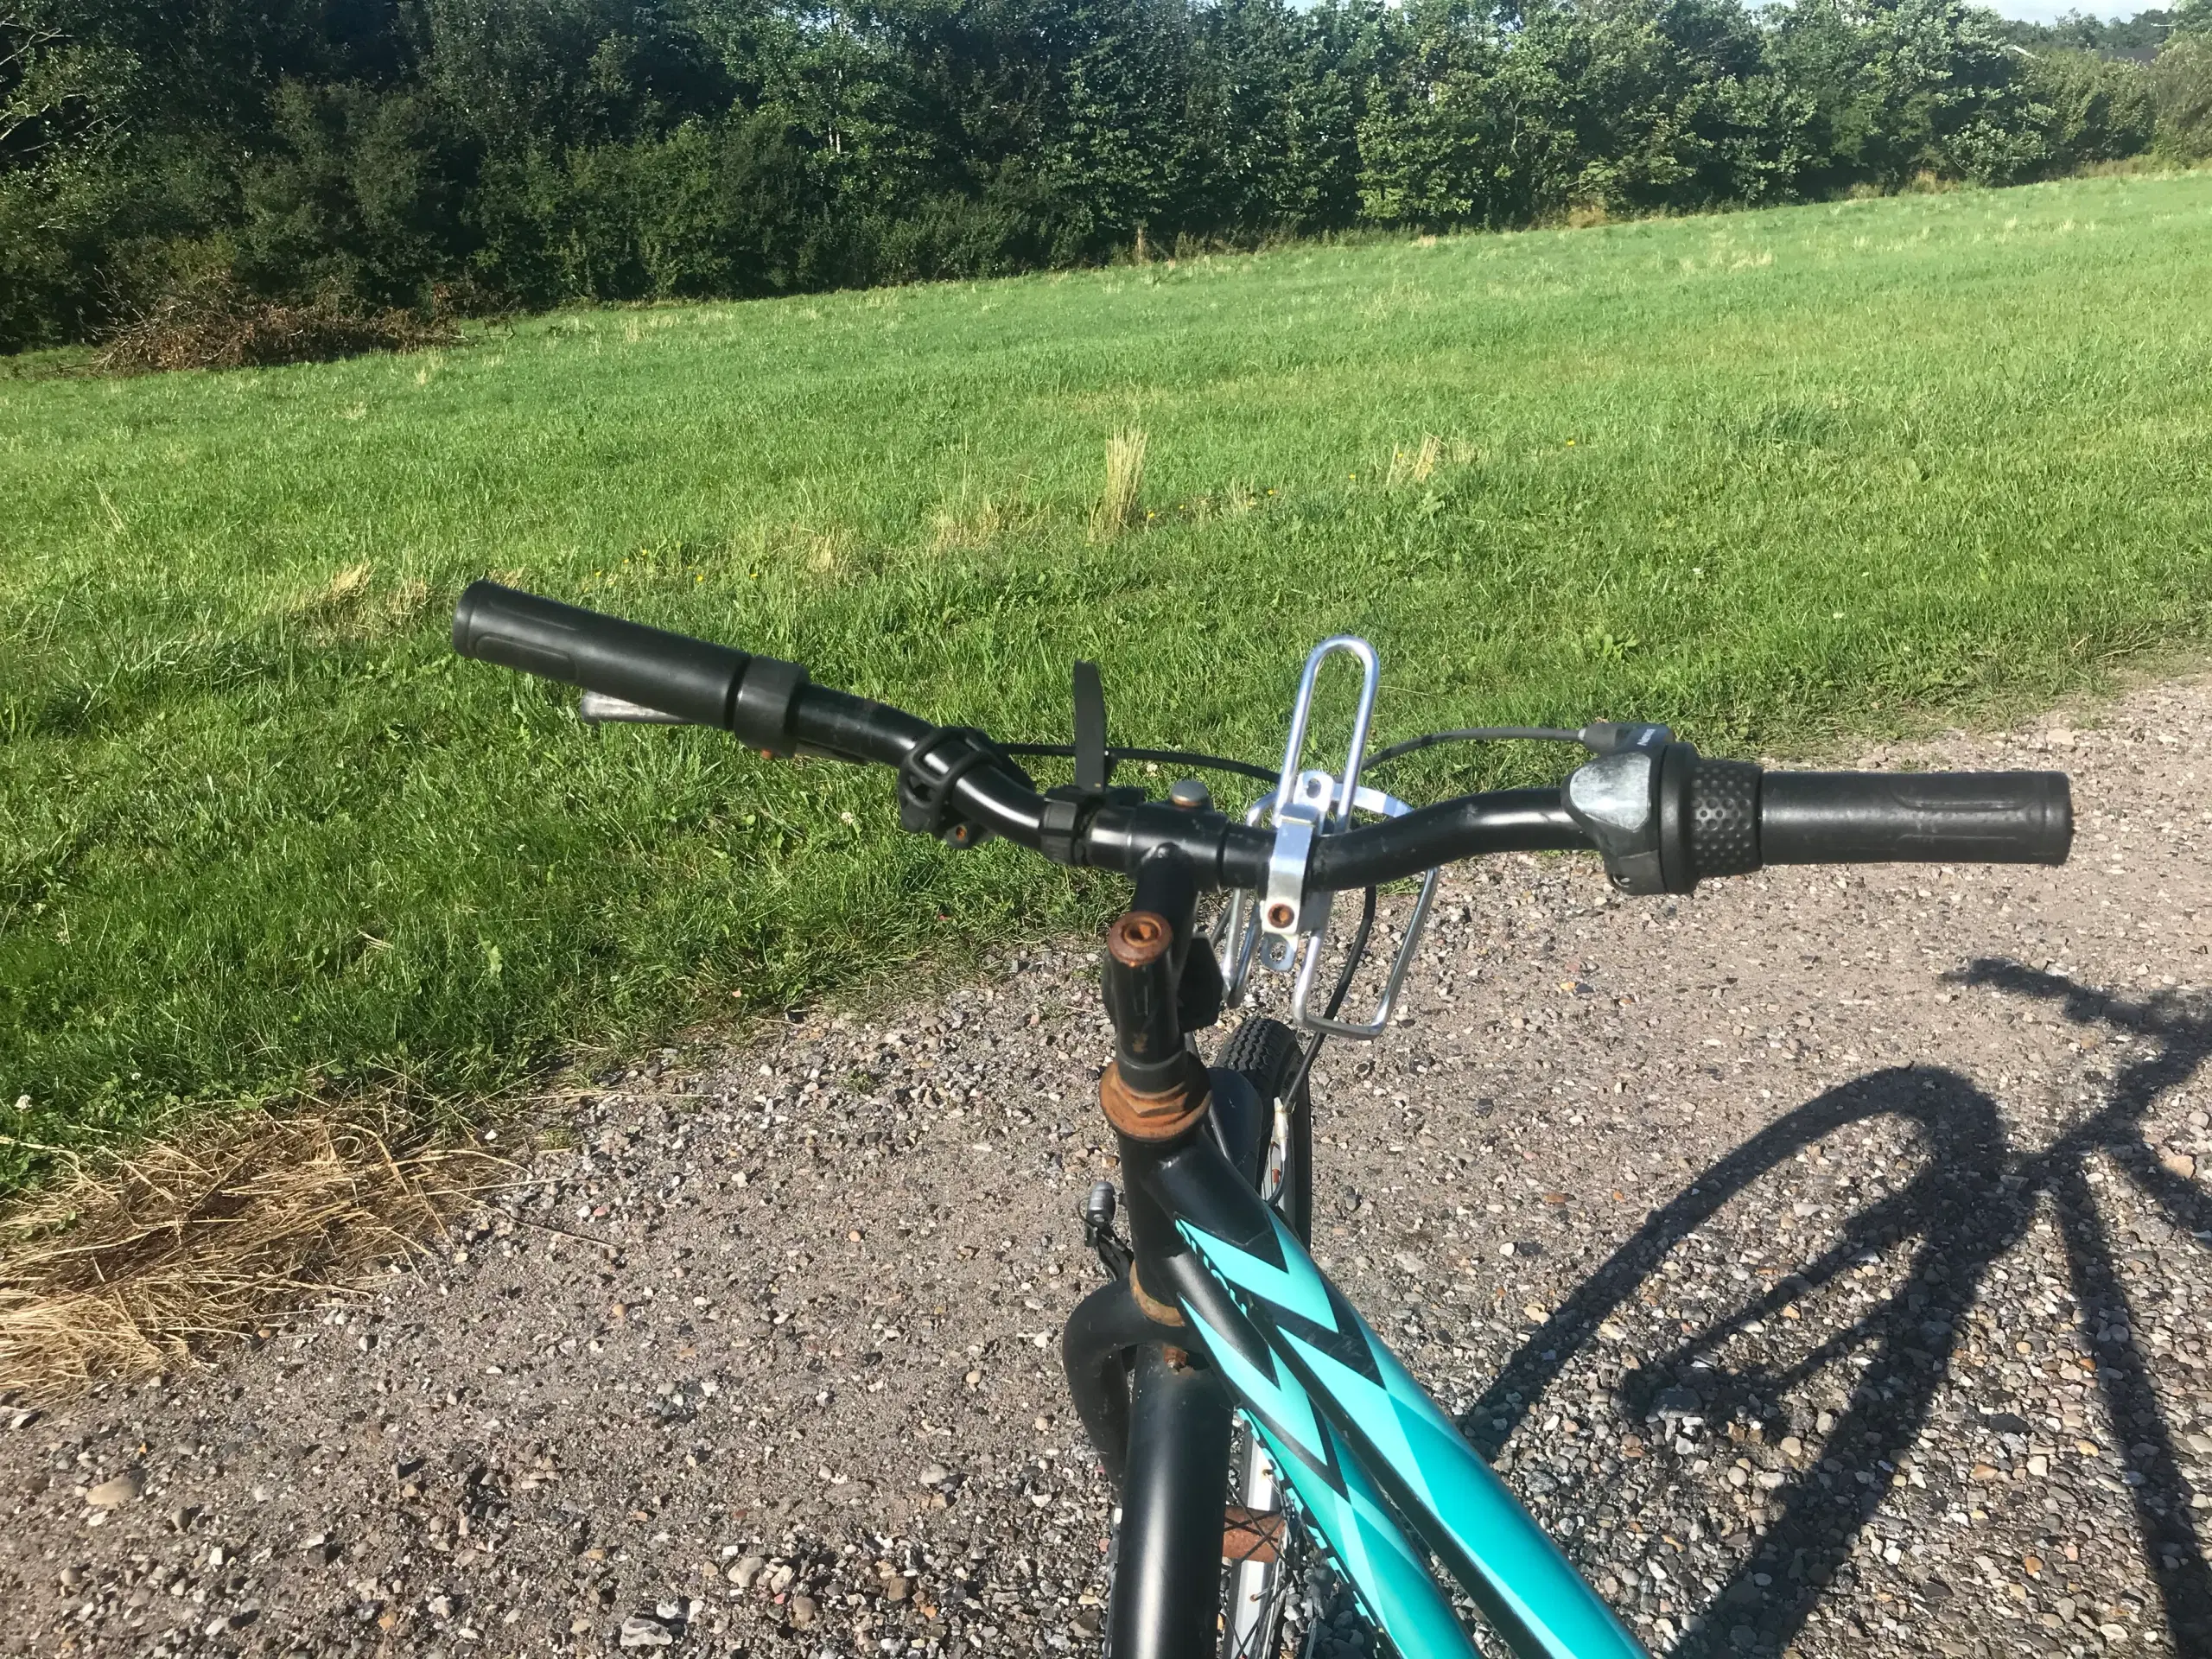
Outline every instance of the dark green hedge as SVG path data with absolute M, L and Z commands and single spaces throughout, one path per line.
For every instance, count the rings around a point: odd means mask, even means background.
M 1686 211 L 1904 186 L 1918 177 L 2011 182 L 2139 153 L 2153 141 L 2197 155 L 2209 137 L 2195 14 L 2149 14 L 2124 35 L 2026 30 L 1956 0 L 1810 0 L 1755 11 L 1738 0 L 1541 0 L 1501 5 L 1326 0 L 886 0 L 853 10 L 744 0 L 0 0 L 0 347 L 83 338 L 166 291 L 216 276 L 273 297 L 471 310 L 577 301 L 749 295 L 1099 261 L 1125 251 L 1384 227 L 1515 226 L 1572 214 Z M 2147 67 L 2136 35 L 2176 37 Z

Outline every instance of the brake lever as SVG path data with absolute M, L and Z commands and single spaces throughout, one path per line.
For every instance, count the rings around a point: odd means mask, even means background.
M 594 690 L 583 691 L 575 711 L 579 722 L 594 726 L 605 723 L 628 723 L 675 725 L 696 723 L 683 718 Z

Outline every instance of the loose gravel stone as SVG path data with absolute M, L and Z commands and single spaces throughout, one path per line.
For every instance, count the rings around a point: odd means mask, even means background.
M 142 1471 L 134 1469 L 124 1471 L 90 1488 L 86 1494 L 86 1503 L 97 1509 L 113 1510 L 136 1501 L 145 1491 L 145 1479 Z
M 1777 869 L 1676 899 L 1623 900 L 1586 861 L 1510 856 L 1450 874 L 1392 1031 L 1376 1045 L 1332 1044 L 1317 1067 L 1317 1255 L 1567 1551 L 1652 1647 L 1747 1657 L 2212 1652 L 2212 1204 L 2205 1193 L 2212 982 L 2212 694 L 2170 684 L 2054 726 L 1885 749 L 1871 765 L 2063 766 L 2075 774 L 2081 834 L 2068 868 Z M 1098 1279 L 1077 1212 L 1092 1182 L 1117 1177 L 1094 1096 L 1109 1039 L 1096 1001 L 1094 942 L 1075 939 L 1001 952 L 982 978 L 897 1007 L 804 1009 L 741 1049 L 664 1048 L 586 1080 L 494 1204 L 456 1224 L 442 1250 L 301 1313 L 208 1370 L 12 1413 L 0 1450 L 0 1654 L 601 1652 L 638 1642 L 712 1654 L 982 1656 L 1096 1648 L 1112 1500 L 1067 1408 L 1054 1333 Z M 1325 1577 L 1315 1584 L 1315 1659 L 1369 1659 L 1371 1638 Z M 99 1508 L 92 1493 L 128 1468 L 159 1501 Z

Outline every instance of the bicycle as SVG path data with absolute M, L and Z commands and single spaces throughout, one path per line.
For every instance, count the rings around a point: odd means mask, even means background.
M 1099 1093 L 1119 1151 L 1122 1188 L 1094 1187 L 1084 1218 L 1109 1281 L 1075 1309 L 1062 1339 L 1073 1406 L 1121 1501 L 1104 1640 L 1114 1659 L 1275 1654 L 1290 1649 L 1300 1567 L 1323 1562 L 1399 1653 L 1441 1659 L 1478 1650 L 1427 1560 L 1521 1659 L 1632 1659 L 1644 1649 L 1307 1254 L 1312 1214 L 1312 1066 L 1328 1037 L 1370 1040 L 1389 1028 L 1444 863 L 1497 852 L 1595 851 L 1624 894 L 1677 893 L 1768 864 L 1900 861 L 2064 862 L 2073 836 L 2069 785 L 2063 773 L 1797 773 L 1704 756 L 1659 724 L 1471 728 L 1430 734 L 1368 755 L 1380 673 L 1373 647 L 1347 635 L 1322 641 L 1306 660 L 1280 771 L 1186 751 L 1109 748 L 1096 670 L 1077 664 L 1073 744 L 1007 743 L 812 683 L 804 668 L 478 582 L 455 609 L 456 652 L 582 688 L 585 719 L 710 725 L 772 758 L 804 753 L 894 769 L 901 827 L 963 849 L 998 836 L 1063 864 L 1116 872 L 1133 880 L 1131 903 L 1106 931 L 1102 990 L 1116 1043 Z M 1558 787 L 1480 791 L 1415 809 L 1362 781 L 1376 765 L 1438 743 L 1510 739 L 1577 743 L 1590 754 Z M 1239 823 L 1190 779 L 1158 801 L 1109 779 L 1127 759 L 1230 771 L 1272 789 Z M 1319 673 L 1339 653 L 1357 664 L 1360 687 L 1342 766 L 1334 772 L 1305 764 Z M 1374 934 L 1379 887 L 1416 877 L 1421 884 L 1376 1006 L 1362 1019 L 1343 1010 Z M 1239 1004 L 1259 971 L 1288 981 L 1290 1023 L 1248 1019 L 1207 1066 L 1193 1039 Z M 1318 995 L 1337 893 L 1364 893 L 1331 990 Z M 1074 781 L 1041 791 L 1020 763 L 1025 754 L 1071 758 Z M 1230 895 L 1208 929 L 1197 918 L 1207 894 Z

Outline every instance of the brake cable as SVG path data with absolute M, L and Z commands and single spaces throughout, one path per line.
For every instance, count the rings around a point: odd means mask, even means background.
M 1385 748 L 1363 762 L 1367 769 L 1427 747 L 1454 741 L 1527 740 L 1582 743 L 1586 741 L 1581 731 L 1533 727 L 1490 727 L 1452 729 L 1426 734 Z
M 1279 784 L 1279 774 L 1272 769 L 1232 759 L 1181 750 L 1111 747 L 1103 751 L 1109 762 L 1135 761 L 1186 766 L 1203 770 L 1223 771 L 1250 778 L 1273 787 Z M 999 746 L 1007 754 L 1073 759 L 1077 752 L 1073 744 L 1012 742 Z
M 1363 762 L 1367 769 L 1446 742 L 1492 741 L 1536 741 L 1586 743 L 1582 731 L 1534 727 L 1490 727 L 1452 729 L 1425 734 L 1383 749 Z M 1110 747 L 1104 751 L 1109 762 L 1142 761 L 1226 772 L 1252 779 L 1273 787 L 1280 783 L 1280 773 L 1262 766 L 1220 756 L 1182 750 Z M 998 746 L 1007 754 L 1072 759 L 1077 752 L 1073 744 L 1012 742 Z

